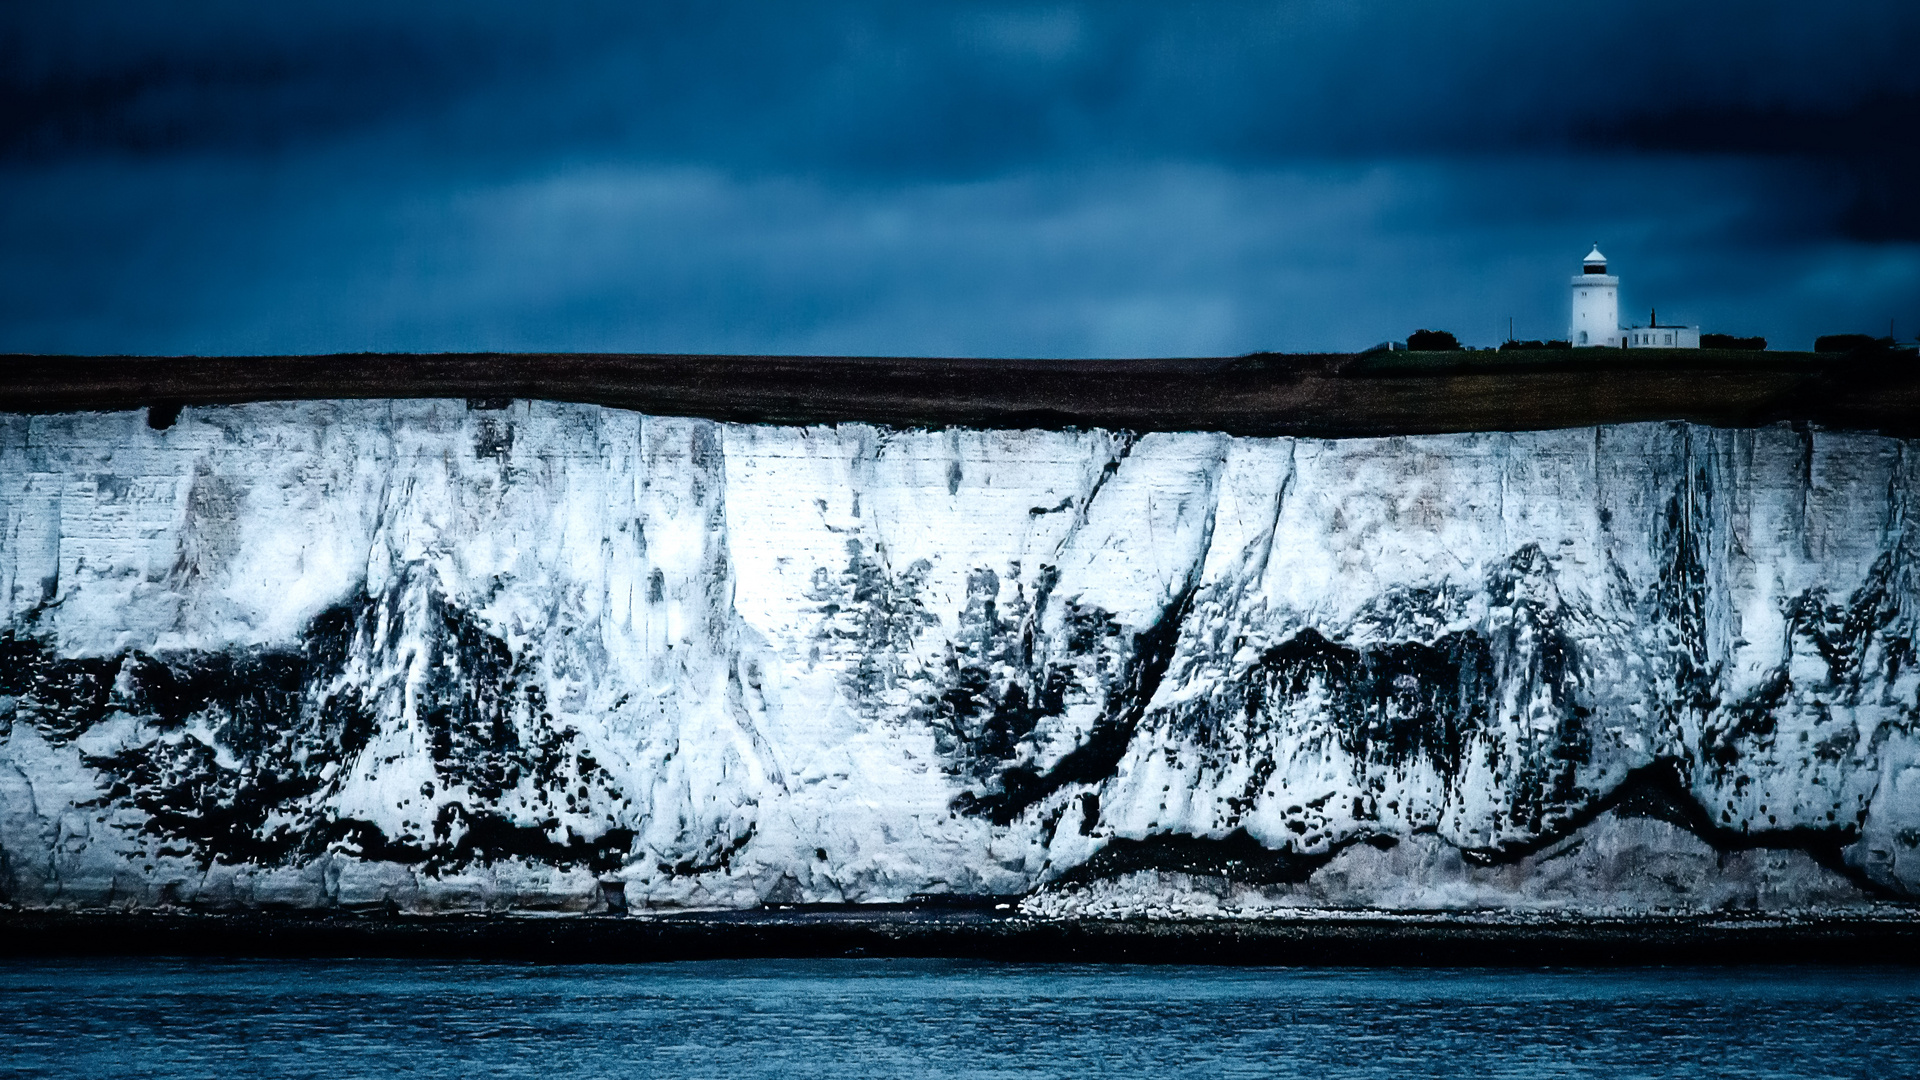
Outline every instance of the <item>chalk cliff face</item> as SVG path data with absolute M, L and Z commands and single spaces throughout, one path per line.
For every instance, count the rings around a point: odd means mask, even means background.
M 1803 909 L 1903 901 L 1920 893 L 1920 738 L 1916 738 L 1920 458 L 1910 443 L 1870 435 L 1674 425 L 1337 441 L 1130 433 L 733 426 L 564 404 L 395 400 L 0 418 L 0 899 L 23 906 L 396 906 L 404 910 L 895 901 L 921 894 L 1005 894 L 1035 913 L 1258 912 L 1296 908 Z

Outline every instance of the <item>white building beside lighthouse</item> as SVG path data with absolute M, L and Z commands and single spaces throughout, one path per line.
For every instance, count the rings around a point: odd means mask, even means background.
M 1583 272 L 1571 279 L 1572 301 L 1568 340 L 1574 347 L 1620 347 L 1622 340 L 1618 304 L 1619 277 L 1607 273 L 1607 261 L 1596 244 L 1583 261 Z
M 1650 311 L 1649 323 L 1644 326 L 1630 326 L 1623 329 L 1626 348 L 1700 348 L 1701 327 L 1677 324 L 1660 324 L 1657 319 L 1657 311 Z

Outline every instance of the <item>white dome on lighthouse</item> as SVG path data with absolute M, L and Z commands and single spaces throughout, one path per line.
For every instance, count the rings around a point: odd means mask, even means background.
M 1583 261 L 1583 265 L 1592 265 L 1597 264 L 1603 266 L 1607 263 L 1606 257 L 1602 254 L 1596 242 L 1593 246 L 1590 252 Z

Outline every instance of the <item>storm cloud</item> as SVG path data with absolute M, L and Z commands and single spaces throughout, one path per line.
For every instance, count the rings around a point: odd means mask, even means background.
M 1910 192 L 1920 160 L 1920 8 L 1902 2 L 1611 4 L 1604 10 L 1503 0 L 1473 5 L 1394 1 L 1198 5 L 328 4 L 294 8 L 233 3 L 12 5 L 0 11 L 0 350 L 214 352 L 504 348 L 1083 356 L 1357 347 L 1433 324 L 1479 343 L 1564 332 L 1564 276 L 1597 238 L 1622 272 L 1625 305 L 1801 348 L 1824 331 L 1920 329 L 1920 210 Z

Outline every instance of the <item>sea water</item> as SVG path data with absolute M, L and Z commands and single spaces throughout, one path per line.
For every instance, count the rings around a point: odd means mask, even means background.
M 374 961 L 0 961 L 0 1075 L 74 1080 L 197 1077 L 542 1077 L 710 1077 L 731 1080 L 813 1077 L 1606 1077 L 1887 1077 L 1920 1075 L 1920 974 L 1910 970 L 1774 968 L 1571 970 L 1324 969 L 1010 965 L 908 960 L 743 961 L 604 966 Z

